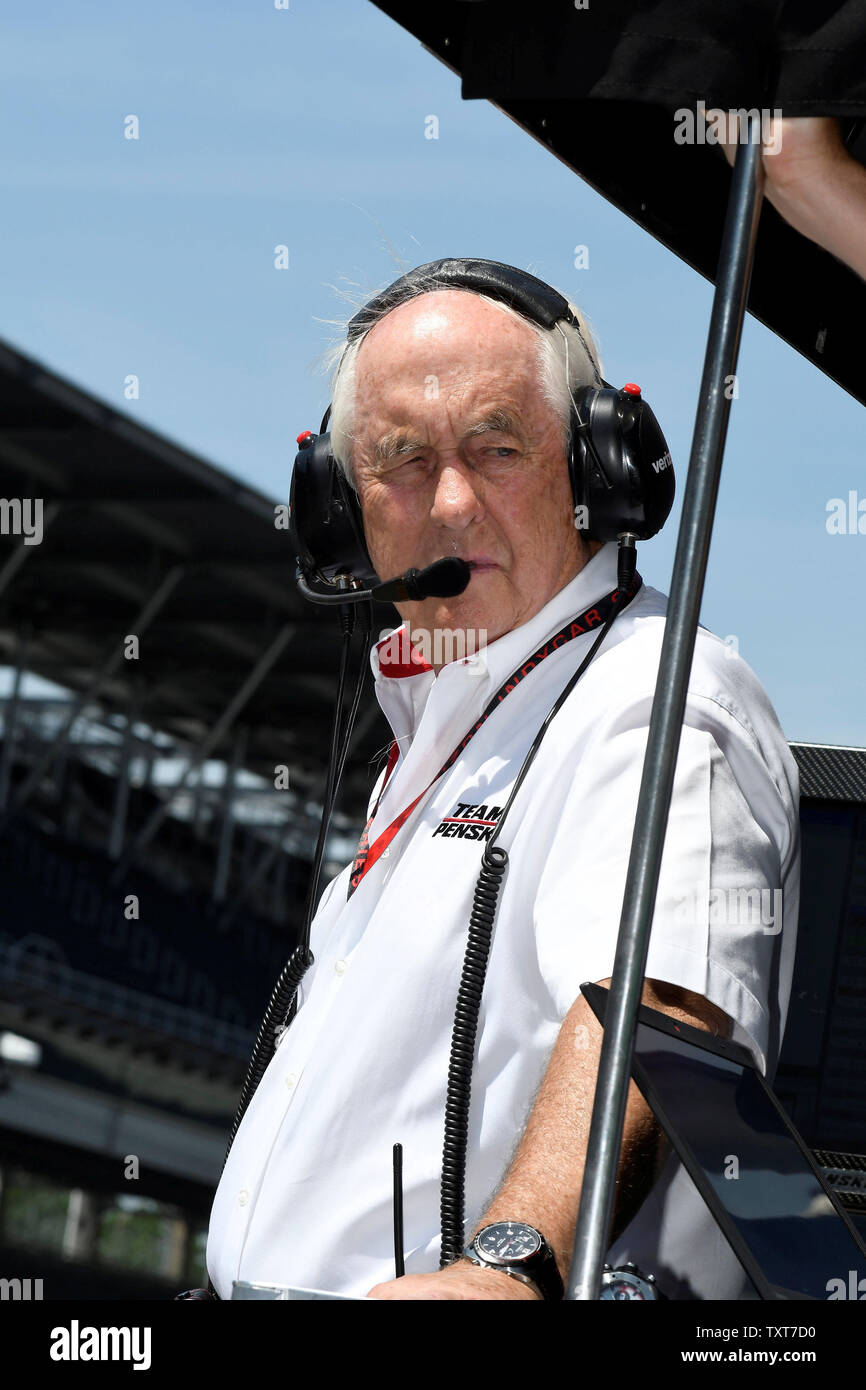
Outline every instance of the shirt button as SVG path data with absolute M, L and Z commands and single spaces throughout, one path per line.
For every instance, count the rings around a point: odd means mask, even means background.
M 249 1200 L 249 1193 L 247 1189 L 242 1189 L 240 1193 L 238 1198 L 240 1206 L 245 1206 Z
M 385 859 L 389 857 L 391 849 L 387 848 L 382 851 L 381 858 Z
M 340 976 L 344 975 L 348 968 L 348 962 L 342 959 L 335 962 L 335 973 Z
M 285 1078 L 285 1084 L 288 1089 L 293 1089 L 297 1083 L 298 1078 L 296 1073 L 289 1073 Z

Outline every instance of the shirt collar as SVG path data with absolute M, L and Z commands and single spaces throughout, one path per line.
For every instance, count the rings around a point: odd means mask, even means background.
M 536 615 L 486 646 L 478 658 L 462 657 L 443 666 L 437 678 L 432 667 L 409 645 L 407 623 L 387 634 L 371 648 L 370 657 L 377 697 L 403 750 L 413 735 L 434 686 L 439 690 L 444 684 L 454 691 L 454 699 L 465 700 L 468 723 L 481 711 L 488 700 L 520 663 L 568 620 L 617 587 L 617 544 L 609 541 Z

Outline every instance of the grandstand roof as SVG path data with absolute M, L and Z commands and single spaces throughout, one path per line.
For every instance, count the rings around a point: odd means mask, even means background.
M 96 672 L 105 671 L 97 696 L 108 708 L 128 714 L 135 690 L 139 691 L 138 718 L 198 746 L 270 650 L 272 663 L 210 755 L 229 759 L 237 721 L 249 730 L 245 766 L 272 778 L 275 764 L 287 763 L 298 787 L 320 795 L 327 757 L 339 647 L 337 618 L 298 596 L 287 531 L 275 527 L 274 503 L 264 495 L 82 391 L 8 345 L 0 341 L 0 497 L 43 499 L 43 536 L 40 544 L 25 544 L 19 535 L 0 534 L 0 661 L 16 664 L 26 640 L 25 668 L 80 693 L 91 688 Z M 375 699 L 362 704 L 346 775 L 343 807 L 361 817 L 370 790 L 369 760 L 389 738 Z M 139 634 L 139 659 L 123 659 L 123 637 Z M 381 607 L 379 627 L 399 622 L 392 608 Z M 142 610 L 159 605 L 148 626 L 142 622 Z

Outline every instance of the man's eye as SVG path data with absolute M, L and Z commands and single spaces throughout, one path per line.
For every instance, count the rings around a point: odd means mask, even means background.
M 516 454 L 516 449 L 504 446 L 493 446 L 487 451 L 501 457 L 510 456 Z
M 424 461 L 423 456 L 417 455 L 410 457 L 399 457 L 394 459 L 389 466 L 387 471 L 392 472 L 397 472 L 414 464 L 422 463 Z

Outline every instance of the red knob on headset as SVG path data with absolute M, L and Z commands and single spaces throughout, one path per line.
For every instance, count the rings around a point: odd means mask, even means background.
M 641 390 L 640 386 L 632 382 L 624 384 L 622 391 L 630 395 L 639 397 L 641 394 Z
M 307 447 L 312 441 L 314 436 L 312 431 L 308 429 L 304 431 L 297 436 L 297 443 L 300 448 Z

